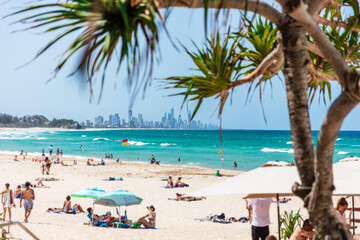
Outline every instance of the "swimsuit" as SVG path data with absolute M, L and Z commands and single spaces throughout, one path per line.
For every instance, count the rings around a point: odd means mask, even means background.
M 24 209 L 27 210 L 32 210 L 33 208 L 33 201 L 32 200 L 28 201 L 30 200 L 24 200 Z

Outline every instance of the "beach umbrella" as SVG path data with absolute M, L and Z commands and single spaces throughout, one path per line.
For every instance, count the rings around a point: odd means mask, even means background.
M 133 193 L 129 192 L 126 190 L 115 190 L 117 191 L 109 192 L 103 195 L 96 199 L 94 203 L 97 204 L 106 206 L 119 207 L 119 209 L 117 209 L 119 217 L 121 217 L 120 210 L 120 206 L 127 206 L 140 204 L 142 202 L 142 198 L 138 196 Z M 125 210 L 125 214 L 126 216 L 126 212 Z
M 95 204 L 97 204 L 107 206 L 116 206 L 114 207 L 121 206 L 127 206 L 140 204 L 142 202 L 142 198 L 138 196 L 133 193 L 129 192 L 126 190 L 117 190 L 115 191 L 106 193 L 99 197 L 95 200 Z
M 244 195 L 244 198 L 252 198 L 277 197 L 277 203 L 278 219 L 279 217 L 279 196 L 294 196 L 292 189 L 293 182 L 300 182 L 300 180 L 296 166 L 275 166 L 273 167 L 261 167 L 241 174 L 221 182 L 217 183 L 187 194 L 187 196 L 198 196 L 221 195 L 231 195 L 235 194 L 240 195 Z M 335 192 L 334 190 L 333 195 L 344 196 L 360 196 L 360 184 L 353 184 L 360 182 L 360 176 L 359 171 L 345 167 L 339 164 L 333 165 Z
M 70 195 L 73 197 L 90 198 L 96 199 L 97 198 L 105 194 L 105 191 L 101 189 L 97 188 L 88 188 L 77 192 L 73 194 Z

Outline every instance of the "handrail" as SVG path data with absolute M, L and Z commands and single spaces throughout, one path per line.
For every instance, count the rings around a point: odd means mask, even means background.
M 20 227 L 34 239 L 37 240 L 41 240 L 37 237 L 27 228 L 20 222 L 18 221 L 16 221 L 14 222 L 0 223 L 0 227 L 6 226 L 17 225 Z

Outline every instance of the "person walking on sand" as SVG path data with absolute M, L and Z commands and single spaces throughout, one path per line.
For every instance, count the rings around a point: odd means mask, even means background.
M 250 209 L 251 214 L 252 236 L 252 240 L 265 240 L 269 233 L 270 216 L 269 215 L 270 206 L 272 202 L 272 198 L 255 198 L 251 199 L 247 199 L 247 206 L 248 210 Z
M 21 192 L 20 201 L 20 209 L 22 206 L 22 201 L 24 196 L 24 201 L 25 217 L 24 221 L 26 224 L 33 208 L 33 202 L 35 199 L 35 195 L 34 190 L 30 188 L 31 183 L 27 181 L 25 184 L 25 189 Z
M 10 184 L 8 183 L 5 184 L 5 189 L 1 195 L 1 200 L 3 207 L 3 219 L 5 222 L 6 216 L 6 210 L 8 211 L 9 215 L 9 222 L 11 222 L 11 206 L 15 207 L 16 205 L 14 204 L 13 193 L 11 189 L 10 188 Z

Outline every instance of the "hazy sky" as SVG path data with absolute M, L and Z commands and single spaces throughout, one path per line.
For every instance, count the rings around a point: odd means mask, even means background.
M 60 56 L 68 46 L 75 35 L 65 39 L 53 47 L 43 56 L 24 67 L 16 70 L 16 68 L 30 61 L 35 55 L 39 49 L 55 37 L 59 33 L 51 34 L 39 34 L 40 30 L 11 33 L 12 31 L 22 29 L 29 26 L 21 24 L 8 25 L 20 18 L 18 17 L 1 18 L 17 9 L 20 1 L 9 1 L 0 7 L 0 34 L 1 38 L 0 51 L 1 55 L 0 62 L 0 83 L 1 89 L 0 100 L 1 104 L 0 112 L 20 116 L 31 114 L 42 114 L 49 118 L 69 118 L 81 121 L 88 119 L 93 121 L 95 116 L 102 115 L 107 119 L 109 114 L 119 113 L 121 118 L 127 119 L 127 113 L 130 97 L 126 82 L 126 74 L 122 71 L 115 88 L 114 82 L 115 64 L 110 65 L 101 101 L 97 103 L 101 83 L 96 84 L 92 102 L 90 103 L 89 86 L 83 83 L 79 77 L 65 77 L 74 70 L 78 59 L 68 62 L 67 66 L 51 82 L 46 83 L 59 60 Z M 245 104 L 248 85 L 238 88 L 234 92 L 231 106 L 229 102 L 225 107 L 223 117 L 223 127 L 230 129 L 289 129 L 289 122 L 284 84 L 276 77 L 272 86 L 268 85 L 263 96 L 263 103 L 268 125 L 265 124 L 257 93 L 254 94 L 251 101 Z M 192 46 L 190 38 L 200 45 L 204 38 L 203 10 L 193 10 L 178 8 L 173 10 L 167 23 L 167 29 L 180 50 L 178 40 L 188 47 Z M 165 111 L 169 112 L 174 106 L 176 115 L 180 112 L 182 97 L 166 97 L 175 91 L 160 89 L 160 80 L 153 80 L 151 87 L 146 91 L 144 99 L 140 94 L 137 98 L 132 109 L 135 115 L 141 111 L 145 120 L 160 120 Z M 182 51 L 176 51 L 163 31 L 160 36 L 161 54 L 161 60 L 155 67 L 153 77 L 157 79 L 178 75 L 183 75 L 191 73 L 189 69 L 194 66 L 188 56 Z M 208 99 L 203 105 L 195 119 L 208 123 L 219 123 L 217 112 L 218 100 Z M 320 127 L 326 112 L 326 106 L 315 99 L 311 107 L 311 117 L 312 127 L 315 131 Z M 359 130 L 360 109 L 359 105 L 346 119 L 343 126 L 342 130 Z M 340 89 L 337 84 L 333 84 L 333 100 L 338 96 Z M 238 21 L 238 11 L 232 11 L 232 22 Z M 195 103 L 188 103 L 189 111 L 195 107 Z M 186 106 L 182 111 L 183 119 L 186 115 Z

